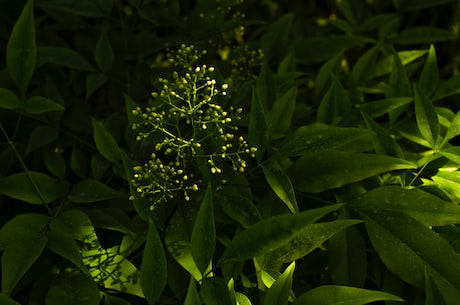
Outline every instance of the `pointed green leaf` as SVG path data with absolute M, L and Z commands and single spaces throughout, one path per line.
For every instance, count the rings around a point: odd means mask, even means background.
M 454 162 L 458 164 L 460 164 L 460 147 L 456 146 L 457 147 L 452 147 L 444 150 L 439 153 L 443 155 L 443 156 Z
M 196 288 L 196 283 L 194 279 L 192 278 L 191 277 L 190 281 L 185 298 L 183 305 L 202 305 L 202 301 L 201 301 L 200 297 Z
M 51 202 L 58 198 L 59 194 L 59 190 L 58 181 L 45 174 L 37 172 L 23 172 L 8 176 L 0 179 L 0 194 L 5 195 L 32 204 L 42 204 Z
M 417 27 L 411 27 L 399 33 L 395 38 L 391 39 L 391 42 L 398 44 L 421 44 L 432 43 L 436 42 L 453 40 L 459 37 L 452 32 L 444 29 L 434 27 L 426 26 L 421 26 Z
M 107 186 L 99 181 L 95 179 L 86 179 L 74 186 L 68 196 L 69 201 L 76 203 L 88 203 L 101 201 L 108 200 L 120 197 L 121 195 L 119 192 Z
M 349 305 L 362 305 L 377 301 L 404 301 L 400 298 L 388 293 L 352 287 L 342 286 L 325 285 L 315 288 L 300 296 L 296 299 L 293 305 L 311 304 L 318 305 L 340 305 L 344 304 Z
M 146 299 L 149 304 L 155 304 L 162 294 L 167 282 L 167 266 L 166 258 L 160 237 L 152 220 L 149 220 L 149 227 L 146 244 L 143 252 L 140 274 L 140 283 Z
M 431 177 L 431 178 L 437 185 L 440 189 L 449 194 L 455 198 L 459 198 L 460 200 L 460 172 L 456 171 L 452 172 L 448 171 L 444 171 L 440 170 L 436 175 Z M 458 156 L 459 158 L 460 160 L 460 156 Z M 459 221 L 456 222 L 460 222 L 460 219 Z
M 375 66 L 372 74 L 370 78 L 374 78 L 393 72 L 394 61 L 395 55 L 390 55 L 378 61 Z M 412 50 L 408 51 L 402 51 L 397 53 L 397 54 L 403 66 L 404 66 L 414 61 L 423 56 L 427 53 L 427 50 Z
M 210 277 L 208 278 L 204 278 L 202 282 L 200 293 L 205 305 L 234 305 L 234 303 L 232 304 L 230 295 L 227 286 L 225 282 L 222 278 L 214 277 Z
M 28 0 L 25 5 L 22 12 L 17 21 L 12 31 L 8 41 L 6 50 L 7 56 L 6 61 L 9 74 L 23 95 L 26 91 L 36 65 L 36 43 L 35 38 L 34 7 L 34 0 Z
M 46 294 L 46 305 L 59 305 L 63 304 L 74 305 L 98 305 L 100 301 L 99 290 L 97 285 L 88 275 L 75 273 L 69 273 L 65 272 L 60 274 L 51 282 L 50 288 Z
M 51 63 L 57 65 L 69 68 L 78 70 L 91 71 L 95 70 L 93 66 L 82 56 L 78 53 L 71 49 L 59 47 L 38 47 L 37 54 L 37 66 L 47 63 Z
M 0 108 L 11 110 L 19 109 L 22 108 L 22 107 L 21 103 L 16 95 L 16 94 L 9 90 L 4 88 L 0 88 Z
M 214 220 L 214 212 L 212 188 L 209 184 L 197 215 L 193 228 L 191 238 L 191 252 L 194 260 L 197 266 L 203 275 L 204 276 L 213 256 L 216 244 L 216 230 Z
M 406 97 L 412 96 L 411 91 L 411 87 L 406 71 L 402 62 L 397 52 L 396 54 L 395 52 L 392 64 L 393 64 L 388 86 L 388 88 L 385 93 L 387 98 Z
M 224 253 L 222 260 L 231 260 L 242 261 L 256 257 L 277 249 L 287 244 L 302 230 L 310 224 L 316 221 L 323 216 L 338 209 L 341 205 L 333 205 L 321 208 L 318 208 L 303 212 L 294 214 L 275 216 L 261 221 L 253 225 L 236 235 Z
M 237 221 L 245 228 L 259 221 L 261 218 L 260 214 L 257 208 L 251 200 L 244 196 L 237 194 L 226 194 L 219 197 L 216 201 L 221 207 L 226 214 L 233 219 Z
M 292 213 L 298 213 L 298 208 L 297 203 L 294 191 L 290 180 L 279 164 L 276 159 L 272 159 L 267 163 L 265 163 L 262 167 L 265 177 L 272 189 L 277 195 L 285 204 Z
M 264 305 L 287 305 L 288 301 L 291 291 L 292 287 L 293 275 L 295 268 L 295 261 L 289 265 L 286 269 L 276 280 L 271 286 L 266 293 Z
M 362 115 L 367 126 L 369 130 L 371 130 L 375 133 L 374 142 L 374 147 L 377 154 L 387 155 L 398 158 L 404 159 L 404 155 L 402 150 L 396 141 L 388 131 L 378 124 L 363 112 Z
M 71 262 L 76 266 L 83 272 L 86 273 L 88 272 L 83 262 L 78 245 L 69 233 L 63 230 L 59 227 L 55 226 L 54 229 L 47 231 L 47 235 L 48 239 L 47 246 L 50 250 L 59 255 L 65 258 Z
M 337 75 L 340 70 L 340 65 L 342 61 L 343 57 L 343 52 L 339 52 L 322 65 L 317 74 L 315 81 L 315 96 L 321 96 L 329 82 L 331 78 L 331 75 Z
M 106 34 L 106 33 L 102 32 L 100 36 L 98 41 L 94 52 L 95 60 L 98 66 L 102 72 L 107 72 L 113 64 L 114 59 L 114 55 L 113 50 Z
M 264 255 L 264 265 L 275 265 L 281 263 L 287 263 L 302 258 L 314 250 L 322 246 L 323 243 L 337 233 L 348 227 L 363 222 L 359 220 L 335 220 L 337 221 L 311 224 L 306 225 L 293 236 L 291 240 L 276 249 L 269 252 Z
M 376 175 L 394 170 L 405 169 L 413 169 L 418 167 L 414 164 L 406 160 L 382 155 L 359 153 L 350 153 L 332 150 L 325 151 L 306 154 L 294 162 L 293 166 L 289 169 L 288 174 L 293 182 L 295 189 L 306 192 L 315 193 L 321 192 L 326 190 L 340 187 L 344 185 L 362 180 Z
M 21 214 L 14 217 L 5 224 L 0 230 L 0 251 L 4 250 L 7 247 L 11 244 L 17 241 L 28 239 L 32 238 L 45 229 L 49 221 L 49 217 L 42 214 L 27 213 L 29 214 Z
M 372 72 L 376 61 L 377 56 L 380 51 L 380 46 L 376 45 L 371 48 L 367 51 L 358 59 L 353 67 L 352 74 L 352 78 L 355 85 L 358 86 L 364 84 L 372 76 Z
M 413 101 L 413 97 L 396 97 L 392 98 L 389 98 L 371 102 L 367 102 L 363 104 L 359 104 L 356 106 L 359 111 L 364 113 L 372 118 L 376 118 L 408 104 Z
M 62 111 L 66 108 L 64 106 L 49 99 L 44 97 L 38 96 L 34 96 L 25 101 L 25 108 L 26 112 L 33 114 L 45 113 L 47 112 L 58 111 Z
M 241 293 L 237 292 L 235 292 L 236 305 L 252 305 L 252 304 L 247 296 Z
M 262 95 L 267 96 L 262 92 L 264 92 L 263 87 L 268 85 L 263 86 L 258 84 L 253 90 L 252 95 L 251 109 L 249 125 L 248 130 L 248 140 L 251 146 L 258 148 L 256 154 L 258 160 L 260 161 L 266 149 L 269 138 L 269 126 L 267 120 L 266 108 L 264 105 L 267 101 L 262 99 Z
M 420 89 L 417 85 L 414 85 L 415 99 L 415 113 L 417 125 L 419 130 L 422 135 L 428 142 L 433 149 L 435 147 L 439 134 L 440 127 L 437 114 L 432 103 L 424 93 Z
M 448 141 L 459 135 L 460 135 L 460 111 L 458 112 L 457 112 L 455 116 L 450 123 L 449 127 L 443 140 L 442 146 L 443 145 Z
M 267 115 L 267 119 L 269 123 L 270 129 L 270 134 L 275 135 L 281 135 L 285 133 L 290 128 L 295 106 L 297 94 L 297 88 L 293 87 L 280 97 L 276 100 L 271 110 Z
M 418 83 L 419 87 L 427 96 L 431 96 L 436 89 L 439 78 L 439 74 L 437 61 L 436 56 L 435 49 L 433 45 L 431 45 L 429 50 L 427 59 L 424 66 Z
M 449 79 L 445 81 L 440 81 L 437 89 L 433 97 L 434 101 L 460 93 L 460 75 L 454 75 Z
M 21 305 L 21 304 L 15 301 L 2 293 L 0 293 L 0 304 L 5 305 Z
M 17 241 L 8 245 L 4 251 L 1 259 L 2 269 L 1 285 L 2 291 L 5 295 L 9 296 L 18 282 L 32 265 L 36 261 L 43 251 L 46 245 L 47 239 L 46 237 L 40 234 L 35 234 L 35 236 L 20 240 Z
M 436 196 L 419 189 L 405 189 L 398 186 L 383 186 L 364 193 L 352 202 L 352 206 L 360 210 L 389 211 L 402 213 L 428 226 L 442 226 L 456 223 L 460 223 L 460 207 L 454 203 L 442 200 Z
M 337 149 L 354 143 L 367 138 L 371 139 L 372 134 L 369 130 L 360 128 L 345 128 L 317 123 L 299 127 L 292 135 L 288 135 L 280 145 L 274 149 L 277 155 L 282 156 L 300 156 L 309 152 L 318 152 L 330 149 Z
M 101 123 L 97 121 L 93 118 L 91 118 L 93 129 L 94 141 L 98 150 L 104 158 L 114 163 L 118 163 L 120 159 L 120 154 L 118 144 L 110 133 Z
M 339 81 L 336 76 L 332 76 L 331 80 L 331 84 L 327 92 L 321 102 L 318 109 L 317 118 L 318 122 L 321 123 L 331 124 L 333 125 L 338 123 L 351 109 L 351 103 L 349 98 L 348 93 L 343 87 Z

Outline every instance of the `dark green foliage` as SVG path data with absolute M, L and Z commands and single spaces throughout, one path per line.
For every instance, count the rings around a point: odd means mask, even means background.
M 142 305 L 167 304 L 203 305 L 374 304 L 457 305 L 460 298 L 460 148 L 459 3 L 452 0 L 335 1 L 294 0 L 286 1 L 220 0 L 184 1 L 40 0 L 2 1 L 0 5 L 0 36 L 4 42 L 0 50 L 0 304 Z

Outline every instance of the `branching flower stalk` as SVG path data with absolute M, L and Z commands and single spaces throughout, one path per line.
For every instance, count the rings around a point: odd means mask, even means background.
M 185 73 L 173 72 L 172 80 L 159 79 L 162 88 L 157 92 L 152 93 L 153 100 L 152 107 L 133 109 L 132 114 L 141 118 L 139 123 L 133 124 L 132 128 L 138 132 L 136 140 L 151 143 L 154 149 L 146 163 L 134 167 L 134 176 L 132 181 L 141 197 L 149 196 L 152 210 L 156 204 L 182 196 L 186 201 L 190 200 L 191 193 L 198 190 L 202 185 L 207 174 L 215 175 L 223 172 L 224 168 L 229 167 L 236 171 L 244 172 L 247 165 L 247 156 L 254 157 L 257 148 L 249 146 L 245 138 L 238 134 L 238 126 L 234 125 L 234 121 L 241 119 L 242 109 L 230 106 L 227 110 L 218 103 L 218 98 L 225 98 L 227 94 L 228 84 L 219 85 L 215 78 L 211 77 L 215 68 L 196 64 L 198 58 L 206 52 L 199 53 L 191 46 L 182 45 L 177 52 L 169 54 L 169 61 L 182 69 Z

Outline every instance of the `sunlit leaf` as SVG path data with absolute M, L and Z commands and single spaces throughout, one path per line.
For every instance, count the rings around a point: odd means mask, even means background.
M 295 261 L 289 265 L 286 269 L 276 280 L 271 286 L 266 293 L 264 305 L 287 305 L 291 291 L 292 287 L 293 275 L 295 268 Z

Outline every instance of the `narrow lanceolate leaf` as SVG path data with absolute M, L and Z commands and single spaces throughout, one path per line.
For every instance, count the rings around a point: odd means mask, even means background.
M 145 297 L 149 304 L 154 305 L 161 295 L 166 285 L 167 279 L 167 266 L 166 258 L 162 244 L 154 223 L 149 219 L 149 227 L 146 244 L 144 250 L 140 272 L 140 283 Z
M 294 301 L 293 305 L 313 304 L 316 305 L 340 305 L 344 304 L 351 305 L 362 305 L 377 301 L 403 301 L 403 299 L 391 294 L 378 291 L 368 290 L 359 288 L 343 286 L 326 285 L 315 288 L 300 296 Z
M 424 66 L 418 83 L 419 87 L 427 96 L 431 96 L 436 89 L 439 79 L 439 74 L 437 61 L 435 49 L 433 45 L 431 45 L 428 54 L 426 61 Z
M 12 31 L 7 46 L 7 66 L 10 76 L 18 87 L 23 95 L 26 91 L 34 70 L 36 62 L 36 51 L 35 28 L 33 12 L 34 8 L 34 0 L 28 0 L 25 5 L 23 10 Z
M 272 217 L 261 221 L 251 226 L 245 230 L 237 234 L 225 251 L 222 260 L 242 261 L 263 255 L 284 246 L 288 243 L 301 231 L 307 226 L 325 215 L 338 209 L 342 205 L 334 205 L 315 209 L 299 213 Z
M 197 266 L 204 276 L 214 253 L 216 241 L 216 232 L 214 220 L 214 211 L 211 185 L 209 185 L 206 192 L 192 230 L 191 241 L 191 252 L 194 260 Z
M 233 305 L 231 299 L 229 291 L 225 282 L 222 278 L 216 277 L 211 277 L 207 278 L 204 278 L 202 284 L 200 292 L 201 297 L 206 305 Z
M 374 142 L 374 147 L 377 154 L 386 155 L 399 158 L 404 159 L 404 155 L 402 150 L 399 145 L 396 141 L 391 135 L 388 131 L 378 124 L 371 118 L 363 112 L 362 115 L 367 127 L 375 133 Z
M 297 203 L 294 191 L 290 179 L 282 169 L 278 163 L 276 159 L 272 159 L 271 161 L 262 166 L 263 171 L 266 178 L 271 187 L 276 194 L 284 203 L 292 213 L 297 213 L 298 211 Z
M 24 172 L 5 177 L 0 179 L 0 194 L 4 195 L 33 204 L 41 204 L 48 203 L 56 199 L 59 194 L 59 187 L 57 181 L 51 177 L 45 174 L 37 172 Z
M 287 305 L 289 297 L 291 293 L 293 277 L 294 272 L 295 268 L 295 261 L 289 265 L 286 269 L 276 280 L 271 286 L 267 292 L 264 305 Z
M 65 258 L 71 262 L 81 270 L 82 272 L 87 273 L 88 271 L 83 262 L 79 247 L 76 242 L 70 234 L 59 227 L 55 227 L 54 229 L 47 231 L 48 242 L 47 243 L 47 248 L 48 248 L 55 253 Z
M 25 102 L 25 108 L 26 112 L 33 114 L 43 113 L 55 111 L 62 111 L 66 108 L 64 106 L 47 98 L 39 96 L 34 96 L 30 98 Z
M 250 119 L 248 133 L 248 140 L 251 146 L 258 148 L 256 154 L 258 160 L 260 161 L 266 149 L 269 137 L 269 128 L 266 116 L 266 111 L 262 100 L 259 94 L 259 90 L 253 89 L 251 106 Z
M 365 193 L 352 202 L 350 206 L 355 209 L 366 211 L 373 210 L 378 212 L 389 211 L 402 213 L 428 226 L 443 226 L 458 223 L 460 223 L 460 207 L 456 204 L 442 200 L 434 195 L 419 189 L 405 189 L 398 186 L 383 186 Z
M 347 92 L 336 77 L 332 75 L 331 80 L 331 84 L 327 92 L 319 105 L 317 117 L 319 123 L 333 124 L 332 125 L 336 124 L 350 111 L 351 107 L 351 103 Z
M 294 111 L 297 94 L 297 88 L 293 87 L 280 97 L 275 102 L 271 110 L 267 115 L 268 122 L 270 127 L 270 134 L 275 135 L 282 135 L 289 129 Z
M 294 188 L 298 190 L 312 193 L 316 193 L 335 188 L 354 182 L 356 182 L 376 175 L 394 170 L 405 169 L 413 169 L 418 167 L 414 164 L 406 160 L 382 155 L 359 153 L 350 153 L 333 150 L 324 151 L 306 154 L 298 159 L 287 172 L 294 184 Z
M 51 283 L 50 287 L 46 295 L 46 305 L 59 305 L 63 304 L 74 305 L 96 305 L 100 303 L 99 289 L 97 285 L 90 276 L 83 274 L 62 272 Z
M 454 287 L 460 287 L 460 258 L 448 242 L 428 227 L 415 219 L 395 211 L 375 211 L 361 209 L 359 212 L 366 218 L 366 224 L 371 241 L 385 265 L 394 273 L 404 280 L 418 287 L 424 287 L 424 267 L 427 266 L 431 272 L 435 272 Z
M 190 278 L 190 280 L 189 284 L 185 298 L 183 305 L 201 305 L 202 303 L 201 299 L 196 288 L 196 281 L 192 278 Z
M 440 128 L 437 114 L 431 101 L 417 85 L 414 85 L 415 99 L 415 113 L 417 125 L 419 130 L 422 135 L 428 142 L 432 148 L 435 148 L 439 133 Z
M 398 54 L 399 53 L 395 53 L 393 57 L 392 70 L 390 76 L 388 87 L 386 91 L 386 97 L 390 98 L 401 97 L 407 97 L 411 96 L 411 86 L 407 75 L 406 70 Z
M 111 134 L 105 128 L 101 123 L 92 118 L 91 121 L 92 121 L 94 140 L 97 148 L 103 157 L 112 162 L 117 163 L 120 159 L 120 155 L 119 148 L 117 143 Z
M 448 141 L 457 136 L 460 135 L 460 111 L 458 112 L 457 112 L 455 116 L 451 122 L 449 127 L 443 140 L 441 147 L 448 142 Z
M 2 268 L 2 279 L 1 286 L 2 292 L 6 295 L 10 295 L 16 285 L 19 281 L 40 255 L 46 246 L 47 239 L 44 235 L 36 234 L 35 236 L 12 243 L 4 250 L 1 260 Z

